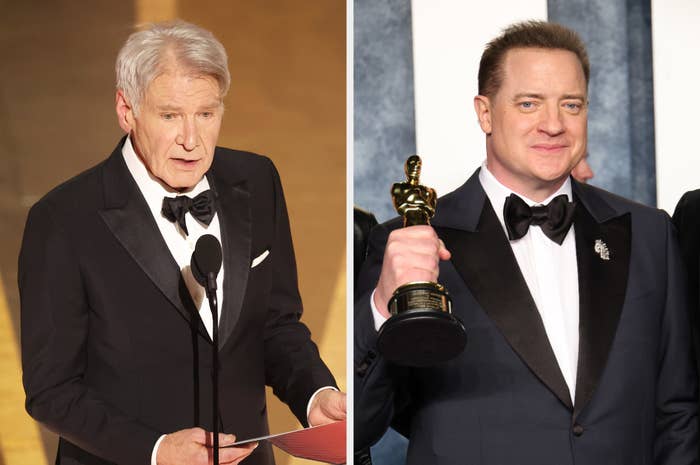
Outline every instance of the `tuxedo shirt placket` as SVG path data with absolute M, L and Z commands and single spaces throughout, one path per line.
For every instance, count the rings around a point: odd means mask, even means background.
M 196 282 L 190 269 L 191 257 L 198 239 L 205 234 L 211 234 L 221 242 L 221 236 L 218 212 L 208 226 L 196 221 L 189 212 L 185 216 L 189 236 L 175 223 L 171 222 L 161 214 L 163 198 L 181 195 L 187 195 L 192 198 L 210 187 L 207 178 L 203 177 L 188 193 L 180 194 L 168 190 L 148 172 L 145 166 L 135 152 L 128 136 L 121 150 L 128 168 L 146 201 L 158 227 L 159 231 L 180 269 L 185 283 L 207 331 L 211 338 L 213 333 L 213 320 L 208 301 L 203 287 Z M 218 317 L 220 323 L 223 306 L 223 294 L 224 266 L 217 276 L 217 297 L 219 309 Z
M 579 293 L 578 286 L 578 275 L 574 227 L 572 226 L 561 246 L 552 241 L 544 234 L 539 226 L 531 226 L 525 236 L 520 239 L 509 242 L 518 265 L 540 315 L 548 339 L 573 401 L 575 396 L 578 358 Z M 484 162 L 479 175 L 479 179 L 507 237 L 503 209 L 506 197 L 514 192 L 499 182 L 488 170 Z M 572 197 L 571 183 L 568 178 L 561 188 L 539 204 L 517 193 L 529 206 L 546 204 L 558 195 L 566 194 L 570 201 Z

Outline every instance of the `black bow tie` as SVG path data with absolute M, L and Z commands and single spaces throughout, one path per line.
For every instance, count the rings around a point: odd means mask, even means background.
M 537 225 L 548 238 L 560 245 L 562 244 L 572 224 L 576 203 L 570 202 L 565 194 L 555 197 L 549 204 L 530 207 L 518 195 L 512 194 L 506 198 L 504 206 L 504 218 L 509 240 L 521 239 L 527 232 L 530 225 Z
M 179 225 L 182 230 L 188 235 L 185 219 L 185 215 L 188 211 L 194 218 L 208 226 L 211 222 L 215 214 L 215 194 L 209 189 L 192 198 L 184 195 L 175 197 L 164 197 L 161 212 L 168 220 Z

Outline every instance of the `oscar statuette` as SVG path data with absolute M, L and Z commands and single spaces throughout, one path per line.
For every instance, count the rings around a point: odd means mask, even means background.
M 388 360 L 399 365 L 421 367 L 433 365 L 450 360 L 462 352 L 466 344 L 466 332 L 464 326 L 452 313 L 450 296 L 443 285 L 433 282 L 410 282 L 397 288 L 388 302 L 388 309 L 391 316 L 380 328 L 377 342 L 379 351 Z M 414 155 L 407 159 L 405 166 L 407 181 L 393 184 L 391 192 L 395 208 L 404 219 L 404 227 L 418 225 L 430 225 L 430 220 L 435 213 L 437 198 L 434 189 L 421 185 L 419 181 L 421 166 L 420 156 Z

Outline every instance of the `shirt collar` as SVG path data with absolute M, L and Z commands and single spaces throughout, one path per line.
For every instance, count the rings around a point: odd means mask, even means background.
M 180 195 L 186 195 L 193 197 L 210 188 L 206 175 L 188 192 L 178 192 L 168 187 L 148 171 L 143 161 L 139 158 L 134 149 L 129 135 L 126 139 L 122 148 L 122 154 L 128 169 L 138 186 L 150 208 L 154 215 L 161 215 L 162 204 L 164 197 L 174 197 Z
M 565 181 L 559 189 L 542 202 L 536 202 L 519 193 L 515 192 L 504 185 L 499 181 L 496 178 L 488 169 L 484 160 L 479 173 L 479 180 L 502 226 L 505 228 L 504 213 L 503 211 L 506 197 L 513 193 L 520 197 L 530 206 L 547 204 L 555 197 L 563 194 L 567 195 L 568 200 L 572 201 L 572 190 L 571 181 L 568 176 Z

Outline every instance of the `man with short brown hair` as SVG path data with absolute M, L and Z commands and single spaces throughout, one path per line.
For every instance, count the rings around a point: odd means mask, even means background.
M 676 241 L 667 215 L 571 179 L 569 174 L 586 153 L 588 98 L 588 59 L 581 41 L 573 31 L 551 23 L 531 21 L 512 25 L 488 45 L 482 57 L 475 111 L 486 141 L 487 160 L 464 185 L 439 200 L 432 226 L 401 227 L 398 219 L 374 229 L 367 264 L 361 274 L 356 298 L 355 361 L 355 442 L 357 449 L 375 442 L 391 422 L 409 437 L 408 464 L 586 464 L 694 464 L 696 459 L 697 423 L 696 374 L 691 361 L 686 296 Z M 386 303 L 400 284 L 438 280 L 451 292 L 453 312 L 466 327 L 468 343 L 462 354 L 449 362 L 426 368 L 410 369 L 389 364 L 376 350 L 377 331 L 390 315 Z

